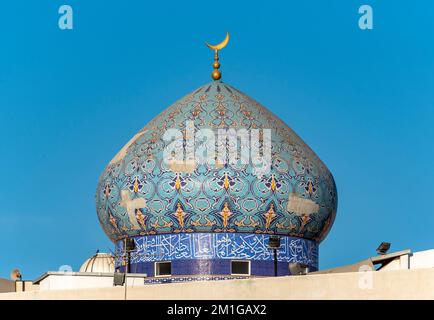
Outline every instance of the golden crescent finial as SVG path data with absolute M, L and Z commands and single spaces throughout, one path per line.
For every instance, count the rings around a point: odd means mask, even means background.
M 220 50 L 224 48 L 228 43 L 229 39 L 229 34 L 227 31 L 225 39 L 220 43 L 216 45 L 211 45 L 207 43 L 206 44 L 210 49 L 215 50 Z
M 213 67 L 214 69 L 211 76 L 215 80 L 219 80 L 221 77 L 221 73 L 218 69 L 220 68 L 219 58 L 218 55 L 218 51 L 222 49 L 228 44 L 229 38 L 229 34 L 227 31 L 225 39 L 220 43 L 216 45 L 211 45 L 207 43 L 204 44 L 208 45 L 206 46 L 215 51 Z

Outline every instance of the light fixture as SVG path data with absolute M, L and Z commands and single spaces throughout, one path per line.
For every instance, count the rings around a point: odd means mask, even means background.
M 135 243 L 134 239 L 130 238 L 125 238 L 124 247 L 125 251 L 129 252 L 130 251 L 134 251 L 136 246 L 135 247 Z
M 390 248 L 391 247 L 391 243 L 386 242 L 382 242 L 376 250 L 376 252 L 380 255 L 385 255 Z
M 126 273 L 130 273 L 130 262 L 131 252 L 135 251 L 136 247 L 136 245 L 134 240 L 135 239 L 126 237 L 125 239 L 124 237 L 124 255 L 125 271 Z
M 277 257 L 277 250 L 280 246 L 280 237 L 276 236 L 270 236 L 268 245 L 271 250 L 272 248 L 274 255 L 274 276 L 277 277 L 277 268 L 278 264 Z
M 123 286 L 125 282 L 125 273 L 115 272 L 114 275 L 114 280 L 113 285 L 116 286 Z
M 276 249 L 280 247 L 280 237 L 276 236 L 271 236 L 269 237 L 269 241 L 268 245 L 270 249 Z

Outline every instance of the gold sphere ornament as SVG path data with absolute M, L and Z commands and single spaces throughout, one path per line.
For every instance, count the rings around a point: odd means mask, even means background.
M 218 70 L 214 70 L 212 73 L 212 78 L 215 80 L 219 80 L 221 77 L 221 72 Z
M 218 54 L 219 50 L 223 49 L 227 44 L 229 40 L 229 33 L 226 33 L 226 36 L 224 40 L 220 43 L 216 45 L 211 45 L 207 43 L 206 44 L 208 47 L 214 51 L 214 61 L 212 65 L 214 69 L 211 75 L 213 80 L 219 80 L 221 77 L 221 72 L 218 70 L 220 67 L 219 59 Z

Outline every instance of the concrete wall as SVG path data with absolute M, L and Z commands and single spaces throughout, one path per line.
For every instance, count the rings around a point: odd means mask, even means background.
M 402 255 L 398 257 L 391 261 L 380 270 L 387 271 L 405 269 L 434 268 L 434 249 L 430 249 L 432 250 L 428 250 Z
M 388 271 L 405 269 L 409 269 L 410 267 L 410 256 L 408 255 L 403 255 L 399 257 L 398 257 L 391 261 L 386 265 L 382 268 L 381 267 L 381 272 L 384 271 Z
M 16 281 L 16 292 L 31 291 L 39 290 L 39 285 L 34 284 L 32 281 Z
M 76 274 L 72 275 L 61 275 L 51 274 L 39 282 L 39 291 L 60 290 L 89 289 L 92 288 L 113 288 L 113 275 L 102 275 L 98 276 L 80 275 Z M 137 286 L 144 286 L 144 276 L 139 276 L 135 277 L 130 274 L 127 278 L 128 286 L 136 287 Z
M 5 279 L 0 278 L 0 293 L 9 292 L 14 292 L 15 290 L 15 281 L 13 281 Z
M 271 278 L 260 278 L 244 280 L 230 280 L 207 282 L 198 282 L 171 284 L 148 285 L 140 287 L 128 287 L 128 299 L 215 299 L 219 300 L 230 299 L 240 300 L 245 299 L 434 299 L 434 269 L 415 269 L 377 272 L 326 274 Z M 19 293 L 8 293 L 0 294 L 0 299 L 124 299 L 124 287 L 111 287 L 110 288 L 52 291 L 39 291 Z
M 430 249 L 432 250 L 428 250 L 416 252 L 410 257 L 410 268 L 412 269 L 423 268 L 427 268 L 429 267 L 434 268 L 434 249 Z

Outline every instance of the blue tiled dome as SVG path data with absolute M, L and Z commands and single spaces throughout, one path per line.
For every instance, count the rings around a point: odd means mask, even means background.
M 332 175 L 315 153 L 283 122 L 263 106 L 233 87 L 220 81 L 215 81 L 197 89 L 165 110 L 136 134 L 108 165 L 102 174 L 97 186 L 96 201 L 98 217 L 105 232 L 114 242 L 126 236 L 139 236 L 184 233 L 225 233 L 276 234 L 312 240 L 318 243 L 327 235 L 335 218 L 337 206 L 337 191 Z M 232 164 L 218 165 L 170 166 L 163 162 L 163 150 L 167 143 L 161 137 L 170 128 L 185 130 L 187 121 L 193 121 L 195 130 L 203 128 L 217 129 L 271 129 L 271 148 L 272 160 L 271 171 L 261 176 L 256 175 L 251 165 Z

